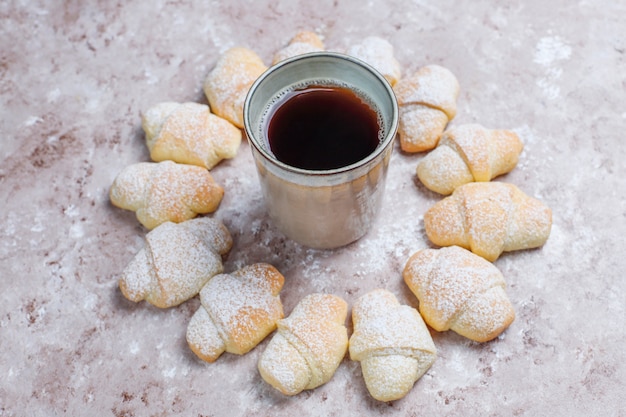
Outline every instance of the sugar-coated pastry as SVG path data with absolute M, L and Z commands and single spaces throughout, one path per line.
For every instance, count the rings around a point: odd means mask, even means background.
M 349 352 L 352 360 L 360 361 L 363 375 L 367 388 L 372 397 L 380 401 L 392 401 L 404 397 L 412 388 L 415 383 L 430 367 L 436 359 L 436 349 L 430 334 L 420 314 L 412 307 L 400 304 L 392 293 L 383 289 L 376 289 L 366 294 L 357 300 L 352 309 L 352 318 L 354 331 L 349 341 Z
M 421 68 L 413 74 L 400 80 L 393 88 L 398 101 L 399 113 L 399 123 L 398 130 L 402 150 L 406 152 L 420 152 L 433 149 L 437 144 L 449 121 L 455 117 L 457 107 L 456 103 L 459 92 L 459 82 L 451 71 L 441 66 L 435 65 L 429 65 Z
M 213 113 L 227 120 L 239 128 L 243 128 L 243 107 L 246 96 L 252 84 L 267 68 L 259 56 L 251 50 L 243 47 L 235 47 L 226 51 L 217 61 L 216 65 L 207 76 L 203 85 L 203 89 Z
M 259 372 L 265 381 L 285 395 L 296 395 L 304 390 L 316 388 L 330 380 L 345 355 L 348 344 L 348 337 L 345 322 L 347 315 L 347 303 L 338 296 L 314 293 L 307 296 L 301 300 L 288 317 L 278 322 L 278 330 L 261 356 L 258 365 Z
M 527 195 L 514 185 L 501 182 L 474 182 L 460 186 L 449 196 L 438 202 L 424 214 L 424 225 L 427 236 L 435 244 L 441 246 L 457 245 L 470 250 L 490 261 L 495 261 L 502 252 L 541 247 L 547 240 L 551 231 L 552 217 L 551 209 L 538 200 Z
M 233 158 L 239 149 L 242 137 L 242 131 L 226 120 L 212 113 L 207 105 L 190 102 L 184 103 L 164 102 L 156 105 L 147 110 L 142 116 L 142 126 L 146 136 L 146 143 L 153 161 L 171 160 L 175 162 L 200 166 L 210 169 L 222 160 Z
M 167 221 L 178 223 L 193 218 L 199 214 L 213 213 L 218 207 L 223 195 L 223 188 L 216 184 L 208 170 L 204 168 L 192 165 L 178 164 L 171 161 L 162 162 L 142 162 L 128 166 L 119 173 L 112 184 L 109 194 L 112 204 L 120 208 L 135 211 L 138 221 L 147 228 L 152 229 Z
M 458 186 L 475 181 L 488 181 L 500 175 L 510 172 L 517 164 L 519 156 L 523 149 L 523 143 L 514 131 L 499 129 L 488 129 L 478 124 L 466 124 L 453 127 L 444 132 L 436 148 L 422 159 L 417 167 L 417 176 L 424 185 L 431 190 L 446 195 L 452 193 Z
M 176 306 L 196 295 L 200 290 L 213 276 L 222 272 L 223 268 L 221 256 L 227 253 L 232 247 L 232 237 L 226 228 L 219 220 L 203 217 L 177 224 L 170 222 L 163 223 L 147 234 L 145 238 L 145 245 L 125 268 L 119 280 L 119 286 L 123 295 L 129 300 L 137 302 L 144 300 L 160 308 Z
M 276 64 L 281 61 L 299 55 L 307 53 L 324 51 L 324 46 L 323 42 L 319 36 L 313 32 L 307 31 L 300 31 L 290 41 L 288 45 L 277 51 L 273 58 L 272 65 Z
M 200 291 L 201 306 L 192 317 L 187 328 L 186 339 L 191 350 L 201 359 L 208 362 L 215 362 L 224 351 L 241 355 L 246 353 L 252 349 L 276 328 L 277 321 L 283 317 L 283 309 L 280 297 L 280 292 L 284 284 L 284 277 L 278 270 L 269 264 L 260 263 L 244 267 L 233 273 L 216 275 Z
M 455 246 L 438 249 L 424 249 L 413 254 L 407 263 L 403 272 L 404 281 L 419 300 L 419 310 L 426 323 L 437 331 L 451 330 L 474 341 L 485 342 L 493 339 L 499 335 L 513 322 L 515 315 L 513 307 L 505 291 L 505 281 L 500 271 L 493 264 L 465 249 Z
M 346 53 L 365 62 L 370 65 L 385 77 L 392 87 L 395 85 L 401 77 L 401 67 L 394 55 L 394 48 L 387 40 L 373 36 L 364 38 L 361 43 L 349 47 Z

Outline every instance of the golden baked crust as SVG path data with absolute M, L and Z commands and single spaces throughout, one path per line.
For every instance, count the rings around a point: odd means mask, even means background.
M 136 163 L 127 167 L 118 174 L 111 187 L 109 194 L 112 204 L 120 208 L 135 211 L 138 221 L 148 229 L 152 229 L 161 224 L 168 221 L 178 223 L 193 218 L 199 214 L 213 213 L 218 207 L 223 197 L 223 189 L 215 183 L 209 171 L 204 168 L 190 165 L 178 164 L 171 161 L 164 161 L 159 163 L 149 162 Z
M 404 281 L 419 300 L 419 310 L 426 323 L 438 331 L 452 330 L 461 335 L 478 342 L 486 342 L 498 336 L 512 323 L 515 317 L 514 309 L 505 292 L 505 282 L 501 273 L 494 265 L 482 258 L 457 246 L 445 247 L 447 248 L 421 250 L 412 255 L 407 263 L 403 272 Z
M 146 136 L 146 143 L 153 161 L 171 160 L 175 162 L 200 166 L 210 169 L 224 159 L 234 158 L 241 143 L 242 131 L 226 120 L 212 113 L 207 105 L 192 102 L 184 103 L 164 102 L 156 105 L 147 110 L 142 116 L 142 126 Z
M 227 120 L 239 128 L 243 128 L 243 107 L 246 96 L 252 84 L 267 68 L 259 56 L 251 50 L 243 47 L 236 47 L 228 50 L 220 57 L 212 71 L 207 76 L 203 85 L 203 89 L 213 113 Z
M 412 388 L 415 383 L 430 367 L 436 359 L 436 349 L 429 332 L 420 314 L 412 307 L 400 304 L 392 293 L 383 289 L 376 289 L 366 294 L 357 300 L 352 309 L 352 318 L 354 331 L 349 341 L 349 350 L 351 359 L 361 362 L 362 371 L 367 388 L 372 397 L 380 401 L 392 401 L 404 397 Z
M 431 190 L 446 195 L 452 193 L 454 189 L 464 184 L 474 181 L 488 181 L 500 175 L 510 172 L 517 164 L 519 156 L 523 149 L 523 144 L 517 134 L 509 130 L 497 129 L 487 129 L 478 124 L 465 124 L 448 129 L 443 134 L 436 148 L 422 159 L 417 167 L 416 173 L 421 182 Z
M 364 38 L 360 43 L 351 46 L 347 49 L 346 53 L 365 62 L 370 65 L 384 76 L 392 87 L 401 79 L 401 66 L 394 55 L 394 48 L 387 40 L 373 36 Z
M 215 362 L 224 351 L 241 355 L 246 353 L 252 349 L 276 328 L 277 321 L 283 317 L 283 309 L 279 294 L 284 284 L 284 278 L 277 269 L 268 264 L 260 263 L 247 266 L 230 274 L 221 274 L 214 277 L 200 290 L 201 306 L 192 317 L 187 329 L 186 338 L 190 349 L 201 359 L 208 362 Z
M 436 146 L 449 121 L 456 116 L 456 103 L 459 92 L 459 82 L 451 71 L 438 65 L 429 65 L 421 68 L 415 73 L 408 77 L 400 79 L 394 87 L 394 91 L 398 100 L 399 112 L 399 124 L 398 131 L 402 150 L 406 152 L 420 152 L 432 149 Z
M 259 359 L 258 368 L 263 379 L 285 395 L 295 395 L 307 389 L 312 389 L 326 383 L 331 379 L 344 356 L 348 345 L 348 338 L 345 323 L 347 316 L 347 303 L 339 297 L 326 294 L 310 294 L 301 300 L 288 317 L 278 322 L 278 330 Z
M 226 228 L 220 221 L 210 218 L 198 218 L 178 224 L 167 222 L 160 225 L 146 235 L 144 248 L 139 251 L 123 271 L 119 280 L 119 286 L 122 293 L 127 299 L 137 302 L 144 300 L 160 308 L 176 306 L 196 295 L 205 284 L 215 275 L 222 272 L 223 268 L 221 256 L 227 253 L 232 247 L 232 237 Z
M 299 55 L 307 53 L 324 51 L 324 45 L 322 40 L 318 35 L 313 32 L 307 31 L 300 31 L 290 40 L 289 44 L 277 51 L 274 56 L 272 61 L 272 65 L 276 64 L 286 59 Z
M 552 221 L 551 209 L 538 200 L 528 196 L 512 184 L 497 182 L 475 182 L 460 186 L 451 195 L 438 202 L 425 213 L 424 218 L 425 231 L 429 239 L 438 246 L 446 246 L 457 245 L 470 250 L 490 261 L 495 261 L 502 252 L 541 247 L 549 237 Z

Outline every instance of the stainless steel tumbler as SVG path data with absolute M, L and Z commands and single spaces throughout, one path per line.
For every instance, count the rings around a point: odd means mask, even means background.
M 388 166 L 398 125 L 398 111 L 397 102 L 391 87 L 384 77 L 366 63 L 346 55 L 328 52 L 321 52 L 300 55 L 277 64 L 270 68 L 255 81 L 248 94 L 244 106 L 244 121 L 245 131 L 251 146 L 265 202 L 271 219 L 285 235 L 303 245 L 314 248 L 336 248 L 353 242 L 365 235 L 372 225 L 381 208 Z M 366 97 L 378 113 L 381 132 L 380 143 L 372 153 L 356 163 L 330 170 L 307 170 L 285 164 L 276 158 L 272 152 L 266 133 L 271 108 L 283 92 L 297 85 L 312 85 L 320 83 L 331 83 L 352 89 L 358 94 Z

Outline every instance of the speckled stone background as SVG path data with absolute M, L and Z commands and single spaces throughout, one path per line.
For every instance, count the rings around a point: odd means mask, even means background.
M 626 222 L 626 24 L 626 3 L 618 1 L 531 0 L 526 2 L 401 0 L 343 1 L 99 1 L 8 0 L 0 3 L 0 400 L 0 416 L 301 416 L 305 415 L 498 416 L 625 416 Z M 313 30 L 323 37 L 328 49 L 341 50 L 372 34 L 391 41 L 405 73 L 435 62 L 455 72 L 461 86 L 456 124 L 472 122 L 517 131 L 526 144 L 517 169 L 498 180 L 511 182 L 553 208 L 553 231 L 544 248 L 503 255 L 496 263 L 504 274 L 518 318 L 502 336 L 487 344 L 475 344 L 450 332 L 432 334 L 440 354 L 436 362 L 404 399 L 390 403 L 377 403 L 366 392 L 359 364 L 346 358 L 329 384 L 288 399 L 262 382 L 255 365 L 268 340 L 243 357 L 225 354 L 214 364 L 203 363 L 186 347 L 185 328 L 198 303 L 197 298 L 168 311 L 126 301 L 117 288 L 117 276 L 143 244 L 144 231 L 133 214 L 110 206 L 107 191 L 117 173 L 127 165 L 149 159 L 140 125 L 140 112 L 161 101 L 204 101 L 201 83 L 223 51 L 239 44 L 253 49 L 266 61 L 300 29 Z M 265 213 L 248 143 L 243 143 L 237 157 L 213 169 L 213 176 L 227 191 L 215 216 L 225 222 L 236 242 L 224 265 L 229 272 L 251 262 L 272 262 L 287 278 L 282 298 L 287 314 L 304 295 L 315 291 L 335 293 L 351 304 L 361 295 L 379 286 L 391 290 L 404 304 L 418 305 L 400 277 L 409 255 L 430 245 L 423 231 L 423 213 L 440 198 L 420 185 L 413 173 L 421 156 L 394 151 L 383 212 L 373 230 L 359 242 L 335 251 L 309 250 L 279 235 Z

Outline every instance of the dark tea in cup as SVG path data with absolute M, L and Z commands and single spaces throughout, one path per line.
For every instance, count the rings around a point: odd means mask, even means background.
M 270 68 L 255 81 L 248 94 L 244 107 L 244 124 L 255 162 L 267 210 L 274 223 L 285 235 L 306 246 L 317 248 L 335 248 L 351 243 L 363 236 L 371 227 L 380 209 L 385 186 L 386 173 L 391 154 L 398 121 L 397 102 L 389 84 L 377 71 L 361 61 L 345 55 L 327 52 L 320 52 L 301 55 L 284 61 Z
M 314 84 L 302 88 L 298 88 L 283 94 L 280 100 L 273 105 L 267 120 L 266 133 L 270 149 L 277 159 L 288 165 L 309 170 L 329 170 L 344 167 L 355 163 L 363 159 L 373 152 L 381 142 L 381 128 L 378 114 L 371 104 L 347 87 Z

